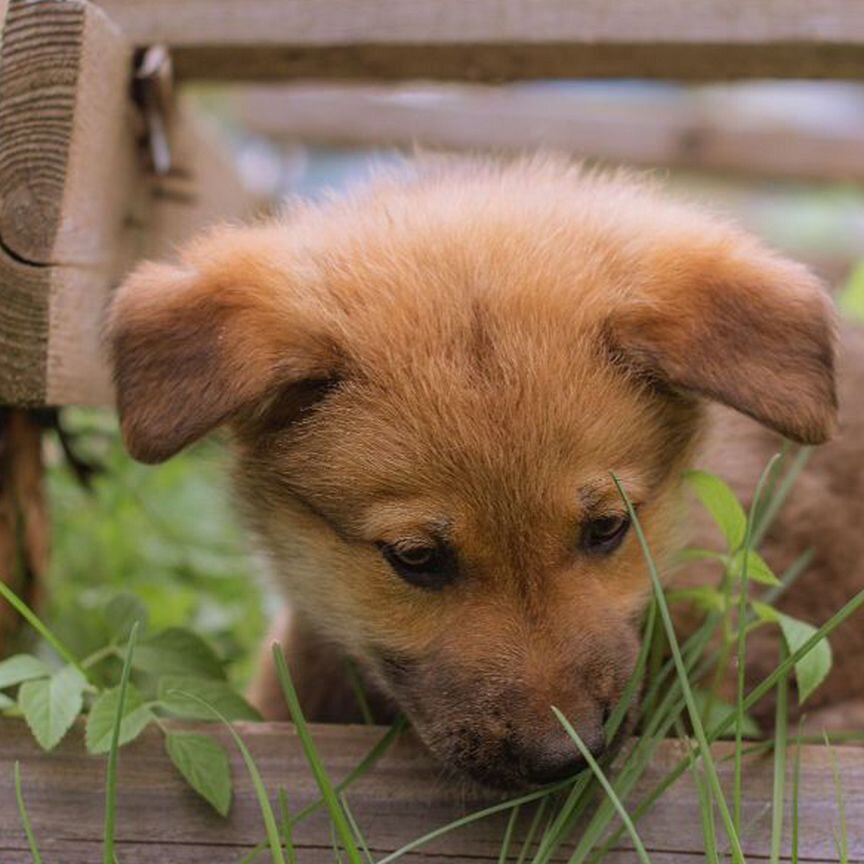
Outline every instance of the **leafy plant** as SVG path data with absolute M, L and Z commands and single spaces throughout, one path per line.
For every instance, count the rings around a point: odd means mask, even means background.
M 221 744 L 210 736 L 176 730 L 164 721 L 174 718 L 212 721 L 211 705 L 229 720 L 258 720 L 261 716 L 225 679 L 224 664 L 203 638 L 183 628 L 170 628 L 148 634 L 138 622 L 147 614 L 133 598 L 123 595 L 111 599 L 103 610 L 112 639 L 79 661 L 2 582 L 0 593 L 36 625 L 63 660 L 70 661 L 56 669 L 37 656 L 22 653 L 0 662 L 0 688 L 5 714 L 22 714 L 40 747 L 51 751 L 65 737 L 78 715 L 86 708 L 85 746 L 91 754 L 105 754 L 134 740 L 152 725 L 163 732 L 167 755 L 188 784 L 222 816 L 228 815 L 231 798 L 231 778 L 228 758 Z M 139 628 L 143 634 L 134 653 L 130 650 L 133 632 L 137 635 Z

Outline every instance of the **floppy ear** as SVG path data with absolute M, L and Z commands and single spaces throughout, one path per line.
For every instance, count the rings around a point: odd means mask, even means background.
M 302 389 L 305 382 L 332 377 L 339 357 L 328 336 L 319 303 L 296 289 L 296 280 L 284 252 L 284 240 L 275 229 L 229 228 L 214 232 L 187 249 L 180 266 L 147 263 L 138 268 L 119 288 L 109 310 L 107 331 L 122 429 L 127 449 L 137 460 L 154 463 L 162 461 L 226 421 L 256 417 L 277 402 L 282 410 L 293 386 Z
M 729 233 L 712 243 L 704 241 L 680 249 L 672 245 L 650 251 L 641 284 L 608 322 L 614 352 L 627 363 L 664 384 L 719 401 L 749 415 L 788 438 L 802 443 L 817 444 L 829 439 L 835 427 L 837 408 L 834 369 L 835 317 L 832 302 L 817 279 L 803 267 L 774 255 L 744 236 Z

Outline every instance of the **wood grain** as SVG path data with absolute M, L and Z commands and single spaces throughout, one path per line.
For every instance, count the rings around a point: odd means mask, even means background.
M 0 403 L 24 406 L 112 403 L 113 394 L 101 344 L 101 322 L 108 294 L 129 267 L 143 255 L 162 254 L 203 226 L 218 219 L 247 216 L 250 201 L 220 143 L 188 112 L 179 109 L 169 133 L 176 157 L 173 170 L 166 178 L 150 175 L 142 145 L 143 124 L 130 93 L 133 46 L 100 9 L 84 0 L 10 0 L 4 22 L 0 63 Z
M 251 784 L 223 730 L 211 730 L 231 750 L 236 796 L 229 821 L 222 821 L 178 779 L 163 753 L 161 735 L 152 731 L 120 753 L 119 831 L 121 859 L 139 864 L 152 861 L 235 862 L 265 834 Z M 14 809 L 11 766 L 20 759 L 28 808 L 46 859 L 72 864 L 95 860 L 101 832 L 104 760 L 84 755 L 79 729 L 51 755 L 41 754 L 21 721 L 1 721 L 0 726 L 0 861 L 26 861 L 24 840 Z M 496 800 L 449 785 L 414 739 L 406 734 L 348 794 L 352 809 L 377 859 L 429 831 Z M 655 864 L 690 864 L 703 859 L 697 795 L 687 774 L 638 826 Z M 801 862 L 836 861 L 832 835 L 838 824 L 829 754 L 825 748 L 809 747 L 803 751 L 801 791 Z M 319 798 L 292 726 L 287 724 L 255 724 L 240 728 L 272 794 L 280 783 L 286 786 L 290 805 L 296 810 Z M 507 813 L 445 835 L 404 859 L 417 862 L 497 861 Z M 772 759 L 758 756 L 746 762 L 743 845 L 748 857 L 769 857 Z M 344 777 L 384 733 L 383 729 L 368 727 L 318 726 L 312 730 L 333 779 Z M 864 749 L 835 748 L 844 784 L 851 862 L 864 862 Z M 333 861 L 329 827 L 324 816 L 314 816 L 295 829 L 300 862 Z M 683 749 L 679 742 L 666 742 L 638 787 L 635 801 L 679 761 Z M 607 859 L 607 864 L 629 864 L 635 857 L 630 844 L 623 841 L 616 854 Z M 724 784 L 731 784 L 732 762 L 719 763 Z M 717 756 L 729 755 L 730 745 L 716 745 Z M 572 843 L 553 860 L 566 861 Z
M 230 94 L 238 119 L 254 131 L 281 139 L 329 145 L 414 147 L 419 146 L 457 150 L 520 151 L 544 147 L 606 161 L 766 176 L 847 181 L 864 180 L 864 98 L 858 103 L 859 115 L 850 99 L 846 117 L 839 116 L 830 128 L 801 119 L 748 110 L 725 89 L 707 88 L 686 91 L 577 93 L 556 88 L 500 87 L 432 84 L 418 85 L 274 84 L 235 87 Z
M 861 78 L 864 73 L 864 17 L 858 0 L 704 0 L 683 4 L 677 0 L 634 0 L 573 2 L 569 0 L 332 0 L 257 0 L 253 3 L 219 0 L 101 0 L 102 4 L 137 44 L 165 43 L 173 48 L 178 74 L 185 77 L 213 79 L 318 78 L 512 80 L 517 79 L 583 77 L 651 77 L 693 79 L 733 79 L 753 77 L 812 77 Z

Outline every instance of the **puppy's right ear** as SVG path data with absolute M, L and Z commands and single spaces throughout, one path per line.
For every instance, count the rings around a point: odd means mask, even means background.
M 107 330 L 122 430 L 128 451 L 137 459 L 150 463 L 163 461 L 219 425 L 232 420 L 255 416 L 298 384 L 333 377 L 339 354 L 326 334 L 320 305 L 299 291 L 284 252 L 285 241 L 272 229 L 227 228 L 211 234 L 188 249 L 179 266 L 146 263 L 137 269 L 116 292 L 109 311 Z

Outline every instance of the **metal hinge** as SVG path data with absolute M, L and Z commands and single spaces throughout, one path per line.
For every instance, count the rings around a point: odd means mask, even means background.
M 144 49 L 138 56 L 133 79 L 133 95 L 141 110 L 145 124 L 146 148 L 149 155 L 150 167 L 158 176 L 169 175 L 172 167 L 172 155 L 169 135 L 174 107 L 173 78 L 173 68 L 170 54 L 166 46 L 156 45 Z

